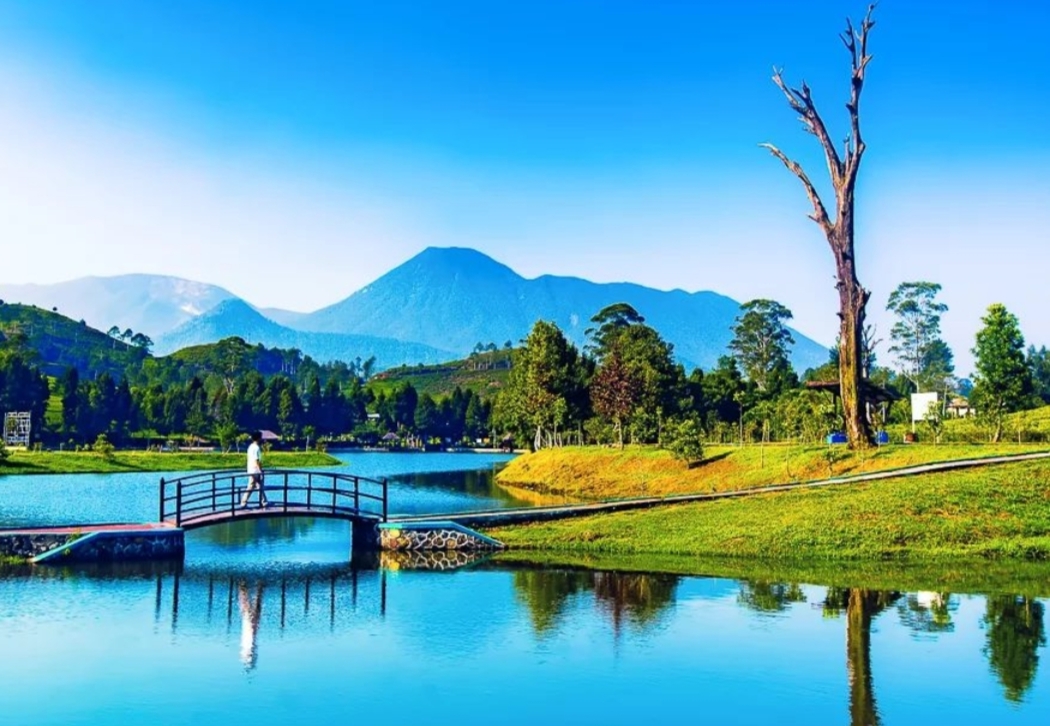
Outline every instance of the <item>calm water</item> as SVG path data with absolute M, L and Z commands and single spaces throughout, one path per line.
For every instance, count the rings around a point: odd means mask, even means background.
M 404 562 L 348 563 L 349 525 L 328 521 L 280 520 L 191 532 L 185 564 L 0 572 L 0 710 L 4 724 L 253 724 L 418 722 L 432 724 L 633 724 L 657 722 L 748 724 L 1039 724 L 1050 723 L 1050 677 L 1046 665 L 1045 601 L 1006 591 L 994 595 L 940 592 L 934 575 L 926 592 L 863 590 L 805 584 L 788 571 L 777 581 L 546 568 L 481 561 L 453 573 L 405 569 Z M 47 513 L 57 521 L 90 501 L 102 520 L 118 519 L 114 512 L 152 511 L 152 485 L 128 483 L 126 496 L 146 501 L 129 505 L 89 476 L 71 480 L 44 481 L 0 480 L 1 515 Z M 485 476 L 463 472 L 399 483 L 402 512 L 507 503 L 483 483 Z M 490 459 L 410 456 L 412 469 L 491 469 Z M 372 475 L 395 474 L 396 459 L 366 463 L 355 455 L 351 468 Z M 1040 571 L 1028 570 L 1026 582 L 1040 582 Z

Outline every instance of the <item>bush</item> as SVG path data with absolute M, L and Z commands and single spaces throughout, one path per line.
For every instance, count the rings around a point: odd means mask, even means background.
M 2 440 L 0 440 L 0 462 L 1 462 L 8 458 L 10 454 Z
M 664 447 L 677 459 L 685 461 L 689 467 L 694 466 L 703 459 L 703 431 L 698 422 L 693 419 L 686 419 L 676 422 L 670 422 L 666 425 Z
M 114 445 L 109 442 L 105 434 L 99 434 L 92 446 L 92 451 L 108 461 L 114 459 Z

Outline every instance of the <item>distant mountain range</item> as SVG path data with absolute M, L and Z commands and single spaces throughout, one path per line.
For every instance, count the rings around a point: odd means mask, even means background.
M 0 284 L 0 298 L 8 302 L 32 305 L 47 309 L 57 308 L 58 312 L 76 320 L 83 320 L 92 327 L 105 331 L 114 326 L 143 333 L 153 338 L 199 316 L 222 302 L 236 296 L 221 287 L 174 277 L 144 274 L 130 274 L 110 277 L 87 277 L 49 285 L 24 284 L 20 285 Z
M 555 322 L 575 344 L 583 346 L 592 315 L 616 301 L 630 303 L 669 341 L 686 367 L 711 368 L 726 351 L 740 303 L 713 292 L 661 291 L 629 283 L 595 283 L 580 278 L 548 276 L 527 280 L 508 267 L 475 250 L 463 248 L 429 248 L 341 301 L 312 313 L 256 308 L 219 287 L 170 277 L 141 275 L 81 279 L 55 285 L 0 285 L 0 298 L 47 307 L 57 306 L 62 313 L 104 330 L 114 325 L 152 336 L 158 354 L 235 335 L 250 342 L 282 347 L 296 347 L 320 361 L 376 356 L 378 369 L 401 364 L 431 363 L 468 354 L 477 343 L 517 344 L 539 319 Z M 793 363 L 800 371 L 827 362 L 827 348 L 794 330 Z
M 155 342 L 154 354 L 164 355 L 189 346 L 212 342 L 233 336 L 240 337 L 252 344 L 263 343 L 268 347 L 295 348 L 321 362 L 333 360 L 351 361 L 358 357 L 365 359 L 376 356 L 376 371 L 407 363 L 439 363 L 459 357 L 458 352 L 448 349 L 441 349 L 423 344 L 376 336 L 295 330 L 276 323 L 239 298 L 223 301 L 210 310 L 158 338 Z

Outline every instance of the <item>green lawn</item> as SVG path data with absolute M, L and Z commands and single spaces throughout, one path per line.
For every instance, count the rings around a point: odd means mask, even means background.
M 7 474 L 40 474 L 107 473 L 145 471 L 191 471 L 241 468 L 245 466 L 245 453 L 219 453 L 116 451 L 110 460 L 92 452 L 39 452 L 13 451 L 8 459 L 0 461 L 0 476 Z M 342 465 L 339 460 L 327 454 L 318 452 L 284 452 L 272 451 L 265 455 L 266 467 L 291 468 L 335 466 Z
M 517 457 L 496 475 L 500 485 L 579 500 L 593 500 L 692 493 L 727 491 L 774 484 L 804 481 L 894 469 L 933 462 L 1050 450 L 1047 444 L 962 444 L 892 444 L 856 454 L 843 446 L 751 445 L 743 447 L 713 445 L 705 450 L 705 460 L 691 469 L 665 451 L 652 446 L 627 447 L 624 451 L 605 447 L 567 447 L 543 450 Z
M 673 554 L 789 560 L 888 559 L 899 558 L 937 560 L 963 558 L 1050 559 L 1050 462 L 1040 461 L 1001 465 L 860 484 L 844 484 L 825 488 L 657 508 L 490 530 L 485 532 L 513 547 L 580 553 Z

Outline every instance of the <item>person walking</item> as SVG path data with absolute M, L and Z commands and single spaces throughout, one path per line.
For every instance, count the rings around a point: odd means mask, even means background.
M 264 488 L 264 477 L 262 465 L 261 432 L 254 430 L 251 434 L 251 442 L 247 451 L 247 471 L 249 480 L 240 504 L 241 508 L 247 507 L 249 497 L 253 490 L 258 490 L 260 505 L 263 508 L 269 507 Z

